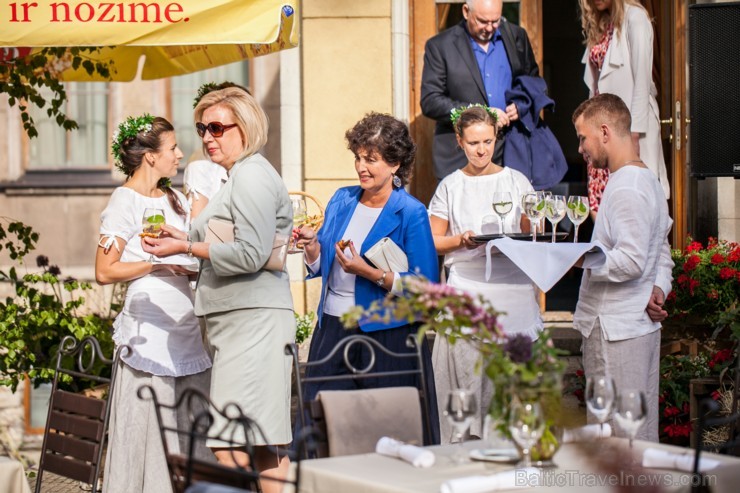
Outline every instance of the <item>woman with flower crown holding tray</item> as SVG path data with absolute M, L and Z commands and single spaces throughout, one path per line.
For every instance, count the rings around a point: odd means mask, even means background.
M 183 229 L 189 222 L 189 206 L 185 196 L 169 187 L 169 178 L 175 176 L 182 154 L 177 145 L 173 126 L 165 119 L 146 114 L 137 118 L 129 117 L 119 126 L 111 144 L 117 167 L 127 176 L 126 182 L 115 190 L 101 216 L 100 240 L 95 263 L 96 279 L 100 285 L 129 282 L 123 309 L 114 322 L 114 341 L 117 346 L 128 344 L 132 352 L 124 353 L 117 373 L 114 394 L 110 396 L 112 408 L 103 492 L 168 492 L 172 490 L 152 400 L 139 400 L 136 391 L 143 385 L 152 385 L 160 402 L 173 405 L 182 390 L 191 386 L 208 393 L 210 378 L 211 359 L 204 346 L 198 321 L 194 314 L 193 297 L 188 276 L 197 265 L 187 256 L 170 257 L 165 263 L 159 263 L 143 250 L 140 237 L 146 209 L 160 209 L 164 215 L 156 220 Z M 162 418 L 174 425 L 178 417 L 173 413 Z M 178 443 L 170 443 L 171 450 L 178 450 Z M 209 452 L 203 447 L 200 454 Z
M 459 145 L 468 159 L 466 166 L 443 179 L 436 190 L 429 207 L 431 226 L 437 253 L 445 255 L 445 266 L 450 269 L 447 284 L 475 295 L 481 295 L 491 302 L 495 309 L 506 313 L 498 318 L 504 332 L 508 334 L 522 334 L 534 339 L 543 328 L 535 288 L 530 279 L 505 256 L 493 257 L 491 281 L 485 281 L 485 246 L 472 239 L 479 234 L 501 233 L 502 222 L 506 233 L 529 232 L 529 223 L 518 207 L 519 196 L 534 189 L 522 173 L 492 162 L 498 127 L 495 111 L 479 104 L 453 110 L 451 116 Z M 458 341 L 453 346 L 443 337 L 437 337 L 433 353 L 434 372 L 438 395 L 446 395 L 451 389 L 464 388 L 476 391 L 480 410 L 470 429 L 471 435 L 482 437 L 482 423 L 492 396 L 492 387 L 488 378 L 474 371 L 479 355 L 476 349 L 463 341 Z M 491 206 L 495 192 L 509 192 L 512 203 L 512 211 L 500 223 Z M 442 443 L 449 443 L 452 436 L 451 426 L 445 419 L 440 422 Z

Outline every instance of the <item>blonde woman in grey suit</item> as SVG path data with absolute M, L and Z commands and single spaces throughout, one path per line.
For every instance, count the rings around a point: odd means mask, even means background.
M 195 297 L 195 314 L 204 317 L 209 341 L 215 351 L 211 387 L 211 398 L 219 407 L 228 402 L 237 402 L 248 416 L 256 421 L 265 434 L 265 443 L 257 442 L 253 458 L 245 452 L 213 447 L 220 462 L 227 464 L 235 459 L 249 461 L 266 476 L 285 477 L 290 462 L 286 456 L 278 456 L 266 446 L 286 445 L 291 441 L 290 410 L 291 365 L 283 350 L 284 344 L 294 341 L 295 325 L 288 273 L 262 269 L 271 253 L 275 233 L 292 234 L 292 211 L 287 190 L 280 176 L 269 162 L 257 152 L 266 142 L 268 123 L 265 113 L 252 96 L 237 88 L 228 88 L 207 93 L 195 107 L 196 128 L 202 139 L 204 153 L 214 162 L 224 167 L 228 173 L 227 181 L 192 223 L 189 235 L 172 228 L 163 227 L 170 237 L 145 240 L 145 250 L 161 257 L 184 253 L 202 259 Z M 216 244 L 204 242 L 207 225 L 212 218 L 234 223 L 234 241 Z M 279 491 L 281 484 L 263 479 L 262 488 L 264 492 Z

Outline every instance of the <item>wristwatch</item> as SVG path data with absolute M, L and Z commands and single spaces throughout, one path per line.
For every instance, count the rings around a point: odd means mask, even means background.
M 187 256 L 192 258 L 193 257 L 192 246 L 193 248 L 193 243 L 192 241 L 188 241 Z
M 380 287 L 384 287 L 385 280 L 387 273 L 387 271 L 383 271 L 382 276 L 374 282 Z

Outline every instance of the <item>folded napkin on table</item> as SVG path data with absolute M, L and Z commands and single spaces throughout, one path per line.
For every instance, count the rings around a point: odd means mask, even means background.
M 435 455 L 429 450 L 416 446 L 407 444 L 389 437 L 383 437 L 376 443 L 376 453 L 387 456 L 400 458 L 416 467 L 423 468 L 431 467 L 435 462 Z
M 599 424 L 593 424 L 571 429 L 563 429 L 562 443 L 586 442 L 601 438 L 607 438 L 611 436 L 612 430 L 609 423 L 605 423 L 602 430 Z
M 454 479 L 449 480 L 443 483 L 440 488 L 440 493 L 485 493 L 493 491 L 526 488 L 532 488 L 541 484 L 541 471 L 536 468 L 520 468 L 518 469 L 505 471 L 491 475 L 480 475 Z
M 685 454 L 675 453 L 660 449 L 652 448 L 646 448 L 643 453 L 642 465 L 646 468 L 673 469 L 692 473 L 693 469 L 695 457 L 693 449 Z M 712 458 L 700 457 L 699 467 L 699 471 L 702 472 L 716 468 L 721 462 Z

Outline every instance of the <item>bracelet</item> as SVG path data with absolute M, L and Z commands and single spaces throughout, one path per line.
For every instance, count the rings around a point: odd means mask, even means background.
M 192 246 L 193 248 L 193 243 L 192 241 L 188 241 L 187 256 L 192 258 L 193 257 Z
M 374 282 L 380 287 L 384 287 L 386 277 L 388 272 L 387 271 L 383 271 L 382 276 Z

